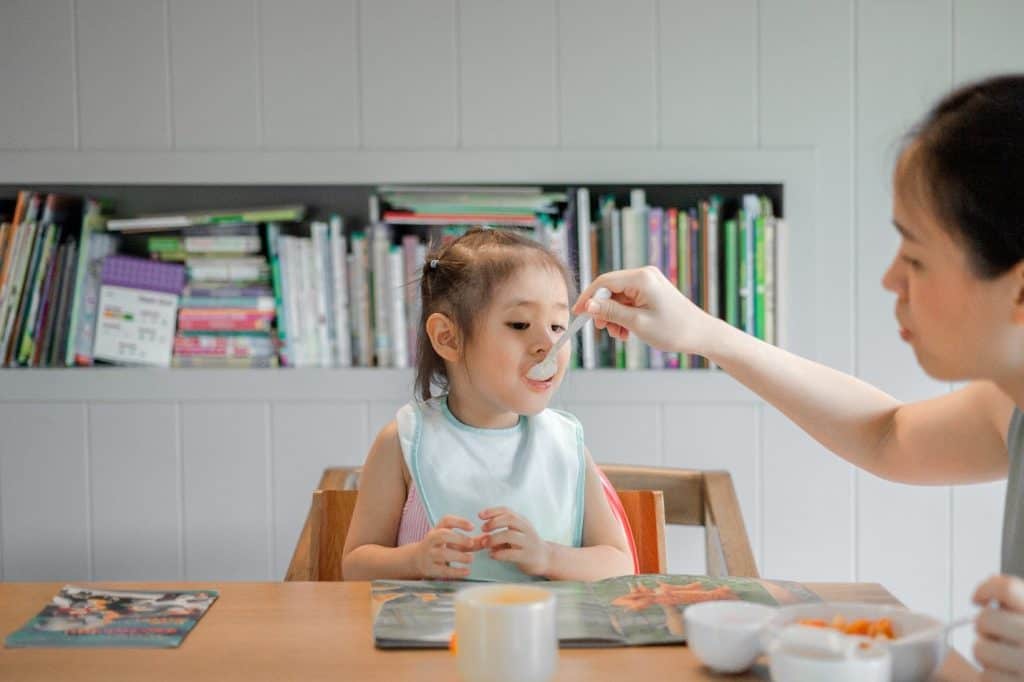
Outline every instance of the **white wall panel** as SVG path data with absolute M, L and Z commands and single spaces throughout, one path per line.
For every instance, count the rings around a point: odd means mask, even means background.
M 162 0 L 76 0 L 77 51 L 80 135 L 82 149 L 168 149 L 171 138 L 166 3 Z
M 311 504 L 311 495 L 326 467 L 362 463 L 362 458 L 353 461 L 345 455 L 351 442 L 361 440 L 365 431 L 366 408 L 362 404 L 326 402 L 282 402 L 271 405 L 271 425 L 273 500 L 275 551 L 275 562 L 272 574 L 274 580 L 284 576 Z
M 639 465 L 660 465 L 663 461 L 663 454 L 660 418 L 658 404 L 625 404 L 604 403 L 570 403 L 564 409 L 577 417 L 583 427 L 584 441 L 596 462 Z
M 356 0 L 260 0 L 259 15 L 264 147 L 279 149 L 318 149 L 356 147 L 358 143 L 359 84 L 358 77 L 358 24 Z
M 109 580 L 178 580 L 182 579 L 180 557 L 182 501 L 181 461 L 179 454 L 179 426 L 175 405 L 166 403 L 129 404 L 111 402 L 90 405 L 88 410 L 92 524 L 95 574 Z
M 666 146 L 757 146 L 758 85 L 757 81 L 758 9 L 756 0 L 731 0 L 708 3 L 701 0 L 659 0 L 658 11 L 660 142 Z
M 361 41 L 362 142 L 367 147 L 455 147 L 458 139 L 458 105 L 455 18 L 453 0 L 419 2 L 415 0 L 372 0 L 360 3 Z
M 756 558 L 761 563 L 760 538 L 761 520 L 760 465 L 761 461 L 759 408 L 754 406 L 714 405 L 669 405 L 662 407 L 664 462 L 666 466 L 707 470 L 725 470 L 730 473 L 740 504 L 748 535 Z
M 533 0 L 510 3 L 499 0 L 460 2 L 459 9 L 459 45 L 461 142 L 464 147 L 551 147 L 557 143 L 557 50 L 554 0 Z
M 0 514 L 0 537 L 4 543 L 2 577 L 6 581 L 84 580 L 92 577 L 89 501 L 88 453 L 85 438 L 84 408 L 81 404 L 63 403 L 29 403 L 25 404 L 0 404 Z
M 76 147 L 75 118 L 75 91 L 72 10 L 71 0 L 6 0 L 0 4 L 0 89 L 5 101 L 0 129 L 0 149 L 67 149 Z
M 269 411 L 264 403 L 208 403 L 196 402 L 182 406 L 185 542 L 185 580 L 256 580 L 279 579 L 279 575 L 271 575 L 269 457 L 267 435 Z
M 653 0 L 624 3 L 613 0 L 558 0 L 559 43 L 560 139 L 564 147 L 599 147 L 654 146 L 656 142 L 656 47 L 655 6 Z
M 250 0 L 169 0 L 174 145 L 178 149 L 256 149 L 262 144 L 258 57 L 254 3 Z
M 762 519 L 764 555 L 761 573 L 765 576 L 811 581 L 854 580 L 854 537 L 853 472 L 851 466 L 825 449 L 774 408 L 765 407 L 762 415 L 764 515 Z
M 953 43 L 954 77 L 959 82 L 1007 72 L 1024 72 L 1024 49 L 1021 44 L 1021 28 L 1024 24 L 1024 4 L 1016 0 L 954 0 L 954 30 Z

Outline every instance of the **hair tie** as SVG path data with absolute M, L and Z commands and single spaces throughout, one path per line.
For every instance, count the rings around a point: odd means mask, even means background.
M 429 266 L 432 269 L 436 269 L 438 264 L 439 260 L 435 258 L 430 261 Z

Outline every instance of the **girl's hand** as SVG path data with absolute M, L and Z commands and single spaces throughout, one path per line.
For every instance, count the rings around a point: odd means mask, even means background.
M 448 515 L 444 517 L 418 544 L 414 558 L 416 571 L 421 578 L 459 579 L 467 577 L 471 570 L 467 567 L 450 565 L 453 563 L 470 564 L 474 558 L 472 552 L 476 550 L 474 539 L 456 532 L 456 530 L 472 531 L 474 527 L 469 521 L 460 517 Z
M 667 351 L 706 355 L 706 349 L 713 347 L 713 337 L 717 321 L 680 293 L 657 267 L 650 266 L 636 269 L 617 271 L 600 275 L 580 296 L 573 308 L 573 313 L 589 312 L 597 329 L 607 328 L 609 335 L 624 341 L 631 332 L 652 347 Z M 598 287 L 607 287 L 612 293 L 612 298 L 604 301 L 591 299 Z
M 528 520 L 505 507 L 495 507 L 480 512 L 479 516 L 484 522 L 480 530 L 485 533 L 480 540 L 481 547 L 489 550 L 490 557 L 496 560 L 513 563 L 525 574 L 533 576 L 542 576 L 546 574 L 550 561 L 550 550 L 548 544 L 540 538 L 533 526 Z
M 974 602 L 985 607 L 979 614 L 976 621 L 977 638 L 974 648 L 974 656 L 983 669 L 981 680 L 1024 680 L 1024 579 L 1008 575 L 997 575 L 981 584 L 974 595 Z

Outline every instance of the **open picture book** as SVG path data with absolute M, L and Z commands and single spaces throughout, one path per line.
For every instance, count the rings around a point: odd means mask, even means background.
M 539 582 L 536 586 L 551 590 L 556 596 L 559 641 L 562 648 L 634 646 L 685 642 L 683 612 L 688 605 L 711 600 L 741 600 L 775 606 L 796 603 L 821 601 L 820 597 L 799 583 L 738 577 L 719 578 L 685 575 L 629 575 L 592 582 L 561 581 Z M 382 581 L 373 581 L 374 642 L 377 648 L 447 648 L 454 629 L 454 597 L 459 590 L 482 583 L 453 581 Z

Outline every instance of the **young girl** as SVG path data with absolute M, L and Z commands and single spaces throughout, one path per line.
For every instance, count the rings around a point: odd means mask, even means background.
M 418 349 L 416 388 L 420 399 L 405 405 L 375 439 L 360 478 L 360 492 L 344 548 L 343 575 L 349 580 L 443 578 L 519 581 L 537 579 L 593 580 L 632 572 L 632 561 L 624 531 L 607 503 L 594 462 L 583 444 L 582 427 L 572 415 L 546 408 L 565 373 L 570 351 L 568 344 L 558 352 L 558 373 L 546 381 L 531 380 L 526 375 L 567 328 L 572 279 L 559 258 L 528 238 L 497 230 L 473 230 L 428 257 L 421 281 L 422 311 Z M 443 393 L 432 398 L 432 386 Z

